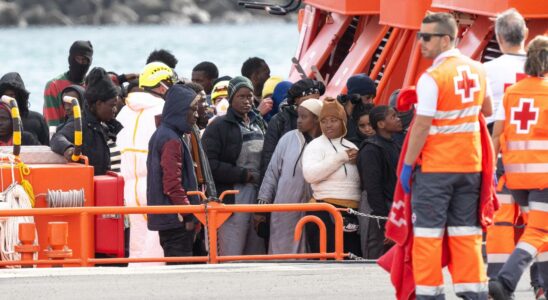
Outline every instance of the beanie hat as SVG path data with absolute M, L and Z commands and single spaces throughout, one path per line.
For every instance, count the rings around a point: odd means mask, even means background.
M 293 83 L 289 81 L 282 81 L 276 85 L 272 94 L 272 99 L 274 103 L 278 105 L 284 101 L 287 97 L 288 90 L 289 90 Z
M 347 94 L 358 94 L 362 96 L 367 95 L 376 95 L 376 86 L 374 81 L 368 76 L 364 74 L 358 74 L 350 77 L 347 81 L 346 88 L 347 86 Z
M 302 97 L 313 94 L 317 94 L 322 95 L 325 91 L 325 87 L 323 83 L 307 78 L 298 81 L 291 86 L 287 93 L 288 105 L 294 105 L 296 99 Z
M 264 119 L 268 121 L 270 119 L 279 112 L 279 108 L 282 103 L 287 97 L 287 93 L 289 89 L 292 85 L 293 83 L 289 81 L 281 81 L 275 87 L 271 97 L 273 101 L 273 107 L 271 111 L 265 116 L 263 116 Z
M 320 120 L 321 120 L 327 117 L 333 117 L 339 119 L 343 122 L 343 132 L 340 137 L 346 136 L 347 131 L 346 126 L 347 128 L 347 116 L 343 106 L 336 99 L 332 98 L 325 98 L 324 101 L 323 106 L 321 110 L 320 116 Z M 322 132 L 325 131 L 322 125 Z
M 321 100 L 315 99 L 307 99 L 301 103 L 300 107 L 304 107 L 318 117 L 320 117 L 321 111 L 322 111 L 323 103 Z
M 244 87 L 249 88 L 252 92 L 254 91 L 253 86 L 250 80 L 247 78 L 243 76 L 237 76 L 235 77 L 229 81 L 228 90 L 228 97 L 229 102 L 231 102 L 233 97 L 239 89 L 243 88 Z
M 103 68 L 97 67 L 91 70 L 87 77 L 87 84 L 85 93 L 85 97 L 88 104 L 91 105 L 95 104 L 98 101 L 106 101 L 115 97 L 119 95 L 116 87 L 107 73 Z
M 263 86 L 262 93 L 262 98 L 264 98 L 269 95 L 272 95 L 277 84 L 281 82 L 283 80 L 281 77 L 277 76 L 272 76 L 266 80 Z
M 77 55 L 81 55 L 87 58 L 91 61 L 93 54 L 93 47 L 90 41 L 87 41 L 79 40 L 74 42 L 70 48 L 69 54 L 72 58 L 73 57 Z

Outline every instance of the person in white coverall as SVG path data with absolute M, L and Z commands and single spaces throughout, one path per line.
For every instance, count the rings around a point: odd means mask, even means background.
M 126 103 L 116 118 L 124 127 L 117 136 L 117 142 L 121 152 L 121 173 L 125 181 L 124 194 L 127 207 L 138 207 L 147 205 L 147 167 L 146 163 L 148 151 L 148 143 L 156 128 L 156 116 L 161 115 L 164 104 L 163 96 L 176 80 L 173 70 L 163 63 L 153 62 L 146 65 L 139 77 L 139 87 L 143 88 L 144 92 L 129 93 Z M 163 250 L 160 245 L 158 232 L 147 230 L 147 214 L 130 214 L 129 218 L 130 222 L 130 245 L 129 254 L 130 258 L 163 257 Z M 139 264 L 129 264 L 134 266 Z

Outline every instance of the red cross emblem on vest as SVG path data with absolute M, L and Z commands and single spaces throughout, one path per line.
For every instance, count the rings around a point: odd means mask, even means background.
M 455 94 L 461 96 L 462 103 L 468 103 L 473 102 L 475 93 L 480 91 L 479 75 L 471 72 L 470 66 L 466 65 L 457 66 L 457 76 L 454 77 L 454 82 Z
M 534 107 L 534 99 L 530 98 L 520 98 L 519 102 L 519 106 L 511 108 L 510 115 L 511 118 L 510 123 L 516 126 L 516 133 L 521 134 L 525 134 L 529 133 L 531 126 L 537 124 L 540 110 L 538 107 Z

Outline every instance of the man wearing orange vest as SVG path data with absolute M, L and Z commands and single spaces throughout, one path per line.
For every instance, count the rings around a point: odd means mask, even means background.
M 523 211 L 528 212 L 528 220 L 524 233 L 510 256 L 496 277 L 489 282 L 489 293 L 496 300 L 512 299 L 513 293 L 522 274 L 532 261 L 536 258 L 538 263 L 538 269 L 544 284 L 545 298 L 548 287 L 548 189 L 548 110 L 548 37 L 538 36 L 529 44 L 525 69 L 525 73 L 530 76 L 524 79 L 507 89 L 502 103 L 497 112 L 493 135 L 494 148 L 497 154 L 501 148 L 503 159 L 507 186 L 511 191 L 512 195 Z
M 498 109 L 503 98 L 505 89 L 525 77 L 524 68 L 526 59 L 525 42 L 528 32 L 524 18 L 514 9 L 510 9 L 498 15 L 495 24 L 495 31 L 500 50 L 503 54 L 499 57 L 484 64 L 489 84 L 493 92 L 493 101 L 494 115 L 487 119 L 488 125 L 493 126 Z M 515 227 L 520 215 L 525 216 L 511 196 L 509 191 L 505 188 L 498 196 L 501 206 L 494 216 L 494 224 L 488 227 L 486 238 L 486 247 L 488 267 L 487 276 L 494 279 L 514 249 L 518 237 L 515 237 Z M 542 295 L 537 265 L 532 265 L 531 270 L 531 281 L 536 295 Z M 503 172 L 502 162 L 499 158 L 497 177 L 502 176 Z
M 450 255 L 449 269 L 451 273 L 456 294 L 467 299 L 487 299 L 487 279 L 481 253 L 482 234 L 478 218 L 478 210 L 482 165 L 482 151 L 479 118 L 480 113 L 489 116 L 492 112 L 490 93 L 486 92 L 486 80 L 483 66 L 460 53 L 455 47 L 457 24 L 452 15 L 445 13 L 434 13 L 424 17 L 418 36 L 421 40 L 421 52 L 424 57 L 434 59 L 433 64 L 420 78 L 417 84 L 418 101 L 415 120 L 410 132 L 409 143 L 400 178 L 404 191 L 410 192 L 412 166 L 419 157 L 412 181 L 412 205 L 414 232 L 412 255 L 417 299 L 445 299 L 442 269 L 442 245 L 445 232 L 447 232 Z

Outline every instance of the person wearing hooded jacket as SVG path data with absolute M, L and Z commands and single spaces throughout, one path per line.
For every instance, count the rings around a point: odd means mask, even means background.
M 250 80 L 242 76 L 238 76 L 229 81 L 228 92 L 230 105 L 226 115 L 218 117 L 205 129 L 202 140 L 209 162 L 217 190 L 219 194 L 226 190 L 240 190 L 239 195 L 224 197 L 223 202 L 227 204 L 249 204 L 256 203 L 259 179 L 260 156 L 263 148 L 264 132 L 264 124 L 261 118 L 253 111 L 253 86 Z M 222 226 L 219 231 L 219 246 L 221 255 L 235 255 L 264 253 L 264 241 L 258 237 L 251 225 L 251 213 L 235 213 Z
M 396 171 L 401 149 L 400 145 L 393 138 L 396 133 L 401 132 L 402 123 L 394 109 L 387 106 L 381 105 L 373 108 L 370 113 L 371 124 L 376 134 L 361 143 L 357 161 L 357 165 L 360 176 L 362 191 L 366 192 L 368 205 L 371 209 L 368 213 L 378 216 L 387 217 L 393 202 L 393 196 L 397 180 L 397 175 Z M 368 218 L 364 219 L 360 218 L 360 229 L 363 257 L 367 259 L 377 259 L 390 249 L 393 244 L 385 239 L 384 230 L 385 221 Z M 362 227 L 368 228 L 362 232 Z
M 9 72 L 0 78 L 0 96 L 5 95 L 16 99 L 20 114 L 24 132 L 26 132 L 33 135 L 36 140 L 38 140 L 40 145 L 49 145 L 49 131 L 44 118 L 40 113 L 29 110 L 29 103 L 28 101 L 30 93 L 26 90 L 25 85 L 19 73 L 15 72 Z
M 13 126 L 11 114 L 11 110 L 6 103 L 0 103 L 0 146 L 13 146 Z M 23 131 L 21 134 L 21 145 L 39 145 L 38 140 L 31 133 Z
M 65 118 L 65 112 L 63 104 L 62 93 L 65 87 L 75 84 L 83 86 L 86 74 L 92 62 L 93 52 L 93 47 L 90 41 L 85 41 L 79 40 L 74 42 L 70 48 L 68 60 L 69 64 L 69 70 L 47 82 L 44 92 L 44 96 L 43 115 L 49 127 L 50 126 L 56 126 L 63 122 Z
M 304 101 L 311 98 L 318 99 L 325 91 L 325 86 L 320 82 L 306 78 L 298 81 L 291 86 L 287 92 L 287 105 L 280 107 L 281 111 L 274 115 L 268 124 L 268 128 L 265 137 L 263 151 L 261 158 L 261 178 L 263 177 L 280 138 L 286 133 L 297 128 L 297 120 L 298 116 L 297 111 L 298 106 Z
M 94 166 L 94 175 L 104 175 L 110 169 L 111 163 L 110 151 L 107 143 L 109 136 L 116 135 L 121 128 L 121 126 L 114 118 L 116 110 L 116 101 L 117 91 L 114 85 L 104 69 L 100 68 L 94 68 L 90 73 L 88 77 L 89 83 L 85 92 L 85 96 L 87 103 L 84 107 L 82 117 L 82 133 L 83 137 L 82 154 L 88 157 L 90 165 Z M 53 136 L 51 140 L 50 146 L 53 151 L 64 156 L 70 161 L 74 150 L 74 119 L 70 119 L 67 124 L 58 130 Z M 107 123 L 111 123 L 110 127 Z
M 147 184 L 147 168 L 146 163 L 149 141 L 156 128 L 156 116 L 161 115 L 164 104 L 164 95 L 176 81 L 173 70 L 165 64 L 160 62 L 151 62 L 144 67 L 139 77 L 139 86 L 143 91 L 129 93 L 125 105 L 117 116 L 117 120 L 125 127 L 117 135 L 117 144 L 121 152 L 121 173 L 125 180 L 124 191 L 126 205 L 130 207 L 139 207 L 148 205 L 146 192 Z M 130 258 L 153 257 L 163 257 L 163 252 L 157 232 L 150 231 L 147 227 L 147 216 L 143 214 L 131 214 L 130 219 Z M 148 263 L 145 265 L 163 265 L 163 263 Z M 140 263 L 131 263 L 130 266 L 144 265 Z
M 188 196 L 187 191 L 198 191 L 197 179 L 189 146 L 183 138 L 183 135 L 191 133 L 197 120 L 198 98 L 196 93 L 188 87 L 183 85 L 175 85 L 166 93 L 166 101 L 163 109 L 161 123 L 150 139 L 147 161 L 148 174 L 147 179 L 147 193 L 148 205 L 182 205 L 199 204 L 200 201 L 197 196 Z M 194 219 L 191 214 L 183 217 L 179 214 L 148 214 L 148 230 L 158 231 L 161 245 L 163 249 L 165 257 L 184 256 L 192 256 L 194 237 Z
M 319 118 L 323 102 L 316 99 L 307 99 L 298 107 L 298 129 L 289 132 L 281 138 L 275 150 L 262 183 L 258 196 L 258 204 L 307 203 L 313 194 L 309 184 L 304 180 L 302 168 L 302 155 L 308 144 L 321 134 Z M 300 242 L 295 243 L 294 238 L 295 227 L 300 219 L 304 216 L 304 212 L 279 212 L 271 214 L 270 229 L 269 254 L 305 253 L 307 249 L 305 235 L 302 236 Z M 256 223 L 261 221 L 256 218 Z

